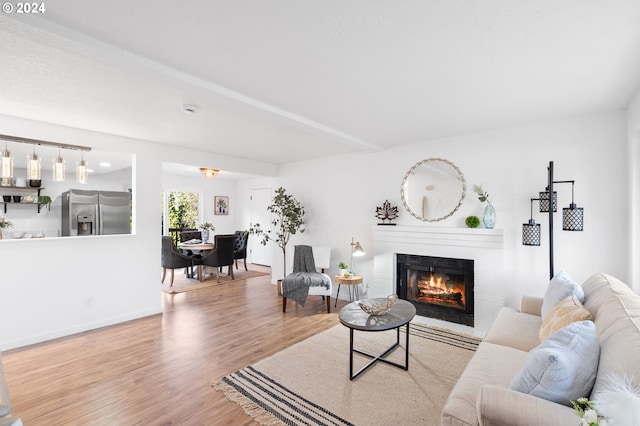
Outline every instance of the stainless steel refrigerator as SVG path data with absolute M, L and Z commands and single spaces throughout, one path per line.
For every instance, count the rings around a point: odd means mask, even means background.
M 100 191 L 71 189 L 62 194 L 62 236 L 95 235 L 126 234 L 131 233 L 131 197 L 130 192 Z

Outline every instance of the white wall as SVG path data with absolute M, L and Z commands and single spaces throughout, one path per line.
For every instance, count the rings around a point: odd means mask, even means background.
M 173 162 L 191 164 L 196 161 L 225 170 L 274 176 L 278 169 L 272 165 L 176 147 L 42 123 L 0 115 L 0 126 L 4 134 L 89 146 L 105 151 L 131 152 L 134 156 L 133 185 L 134 235 L 126 235 L 90 237 L 50 237 L 50 232 L 45 239 L 15 240 L 7 239 L 0 241 L 0 255 L 2 296 L 0 300 L 0 349 L 5 350 L 161 312 L 160 271 L 160 194 L 163 188 L 162 162 Z M 224 231 L 235 229 L 226 220 L 235 221 L 235 216 L 222 220 L 214 219 Z M 218 194 L 218 187 L 206 192 L 206 199 Z M 43 186 L 54 190 L 44 177 Z M 14 211 L 8 211 L 7 218 L 13 220 Z M 225 186 L 224 191 L 233 195 L 233 190 Z M 55 192 L 44 191 L 54 198 Z M 231 197 L 231 210 L 235 203 Z
M 472 184 L 483 184 L 497 210 L 497 228 L 504 229 L 505 241 L 504 249 L 505 269 L 497 276 L 507 276 L 506 303 L 516 307 L 522 293 L 542 293 L 548 281 L 548 228 L 545 215 L 535 213 L 535 221 L 542 224 L 543 244 L 538 248 L 521 246 L 521 227 L 530 217 L 530 198 L 537 198 L 538 192 L 546 187 L 548 161 L 554 161 L 556 180 L 575 180 L 575 202 L 585 209 L 585 232 L 561 232 L 561 212 L 557 213 L 555 224 L 555 269 L 566 269 L 574 279 L 581 282 L 594 272 L 604 271 L 629 281 L 628 236 L 627 225 L 629 217 L 625 111 L 607 113 L 429 141 L 373 153 L 339 156 L 326 159 L 289 164 L 282 167 L 278 178 L 269 182 L 275 187 L 282 185 L 304 205 L 306 212 L 306 232 L 291 242 L 332 246 L 332 274 L 337 273 L 337 263 L 342 260 L 349 262 L 351 236 L 361 242 L 368 255 L 357 260 L 356 268 L 366 280 L 372 277 L 373 244 L 371 226 L 376 224 L 375 209 L 387 200 L 401 210 L 397 224 L 463 227 L 465 217 L 472 214 L 481 216 L 483 206 L 471 190 Z M 450 160 L 462 170 L 467 182 L 467 196 L 459 212 L 444 221 L 430 224 L 419 221 L 404 210 L 400 197 L 400 185 L 407 170 L 417 162 L 433 156 Z M 571 185 L 557 185 L 560 207 L 568 206 L 571 200 Z M 263 185 L 264 181 L 243 182 L 238 191 L 239 198 L 244 198 L 252 185 Z M 274 250 L 274 272 L 279 255 Z
M 640 293 L 640 263 L 636 261 L 640 256 L 640 225 L 637 220 L 640 216 L 640 88 L 636 93 L 629 105 L 627 112 L 628 162 L 630 170 L 630 183 L 629 198 L 631 201 L 631 208 L 629 226 L 631 238 L 629 254 L 629 258 L 632 280 L 632 287 L 635 291 Z
M 191 163 L 198 160 L 221 169 L 264 175 L 271 178 L 239 182 L 235 188 L 212 187 L 204 199 L 229 191 L 232 213 L 229 218 L 213 217 L 219 230 L 245 229 L 250 219 L 246 208 L 251 189 L 283 186 L 303 203 L 307 212 L 306 232 L 290 242 L 332 246 L 332 275 L 340 259 L 348 262 L 351 237 L 361 242 L 368 255 L 357 260 L 356 269 L 367 279 L 371 277 L 373 252 L 372 227 L 377 222 L 374 209 L 388 199 L 402 211 L 398 224 L 422 224 L 403 210 L 400 195 L 400 183 L 406 171 L 415 163 L 429 157 L 443 157 L 455 163 L 464 173 L 468 186 L 482 182 L 498 212 L 497 228 L 503 228 L 505 268 L 501 275 L 508 276 L 506 303 L 515 306 L 522 292 L 542 293 L 548 280 L 547 242 L 537 249 L 520 245 L 520 227 L 529 217 L 529 199 L 546 185 L 547 161 L 554 160 L 557 180 L 576 179 L 576 202 L 585 208 L 585 231 L 581 233 L 556 232 L 556 270 L 565 269 L 579 282 L 594 272 L 604 271 L 629 281 L 629 200 L 626 112 L 620 111 L 424 142 L 384 151 L 289 164 L 279 170 L 276 166 L 208 153 L 1 116 L 2 133 L 90 146 L 99 149 L 134 153 L 134 235 L 93 237 L 47 238 L 40 240 L 3 240 L 0 244 L 2 298 L 0 302 L 0 346 L 2 350 L 161 312 L 159 284 L 160 220 L 160 192 L 170 186 L 162 175 L 162 162 Z M 462 227 L 468 214 L 480 215 L 483 206 L 469 190 L 459 213 L 432 226 Z M 570 202 L 570 185 L 558 187 L 561 208 Z M 275 246 L 273 269 L 279 270 L 281 257 Z M 537 214 L 535 219 L 543 225 L 543 239 L 547 231 L 543 215 Z

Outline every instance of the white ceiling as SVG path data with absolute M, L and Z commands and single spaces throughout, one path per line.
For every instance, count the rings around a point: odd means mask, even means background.
M 640 0 L 401 0 L 268 0 L 187 1 L 153 0 L 66 0 L 45 3 L 48 10 L 40 15 L 3 14 L 0 18 L 0 114 L 15 116 L 198 149 L 277 164 L 364 150 L 380 150 L 398 145 L 453 135 L 626 107 L 640 80 Z M 195 115 L 181 112 L 184 103 L 198 106 Z

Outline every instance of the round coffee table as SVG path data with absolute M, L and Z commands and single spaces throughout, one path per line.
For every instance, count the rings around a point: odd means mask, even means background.
M 357 301 L 349 304 L 342 308 L 339 314 L 340 322 L 350 329 L 350 380 L 353 380 L 378 361 L 400 368 L 404 370 L 408 370 L 409 360 L 409 322 L 416 316 L 416 310 L 413 304 L 404 300 L 398 300 L 395 306 L 386 314 L 377 316 L 369 315 L 360 308 Z M 358 349 L 354 349 L 353 345 L 354 339 L 354 330 L 370 332 L 382 331 L 396 329 L 396 342 L 379 355 L 373 354 Z M 400 328 L 406 325 L 405 356 L 405 364 L 403 365 L 384 359 L 387 355 L 400 346 Z M 354 352 L 364 355 L 373 359 L 354 374 L 353 371 L 353 356 Z

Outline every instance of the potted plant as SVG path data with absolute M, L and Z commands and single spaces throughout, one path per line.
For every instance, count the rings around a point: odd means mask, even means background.
M 338 266 L 338 267 L 340 270 L 340 274 L 341 276 L 345 276 L 347 272 L 348 266 L 347 264 L 341 261 Z
M 50 210 L 50 208 L 52 201 L 51 197 L 46 195 L 42 195 L 38 197 L 38 204 L 45 206 Z
M 204 222 L 199 225 L 199 226 L 201 230 L 202 242 L 205 243 L 209 241 L 210 233 L 210 231 L 214 231 L 215 227 L 212 223 L 208 222 Z
M 2 230 L 6 228 L 13 227 L 13 223 L 7 220 L 2 216 L 0 216 L 0 239 L 2 239 Z
M 284 188 L 281 187 L 276 190 L 276 194 L 273 199 L 272 204 L 266 208 L 273 215 L 271 221 L 274 231 L 262 229 L 260 224 L 256 223 L 250 230 L 251 233 L 262 237 L 261 244 L 266 245 L 269 241 L 273 241 L 281 248 L 283 255 L 283 277 L 286 276 L 286 247 L 292 235 L 298 232 L 303 233 L 305 229 L 303 228 L 305 211 L 300 202 L 291 195 L 287 194 Z

